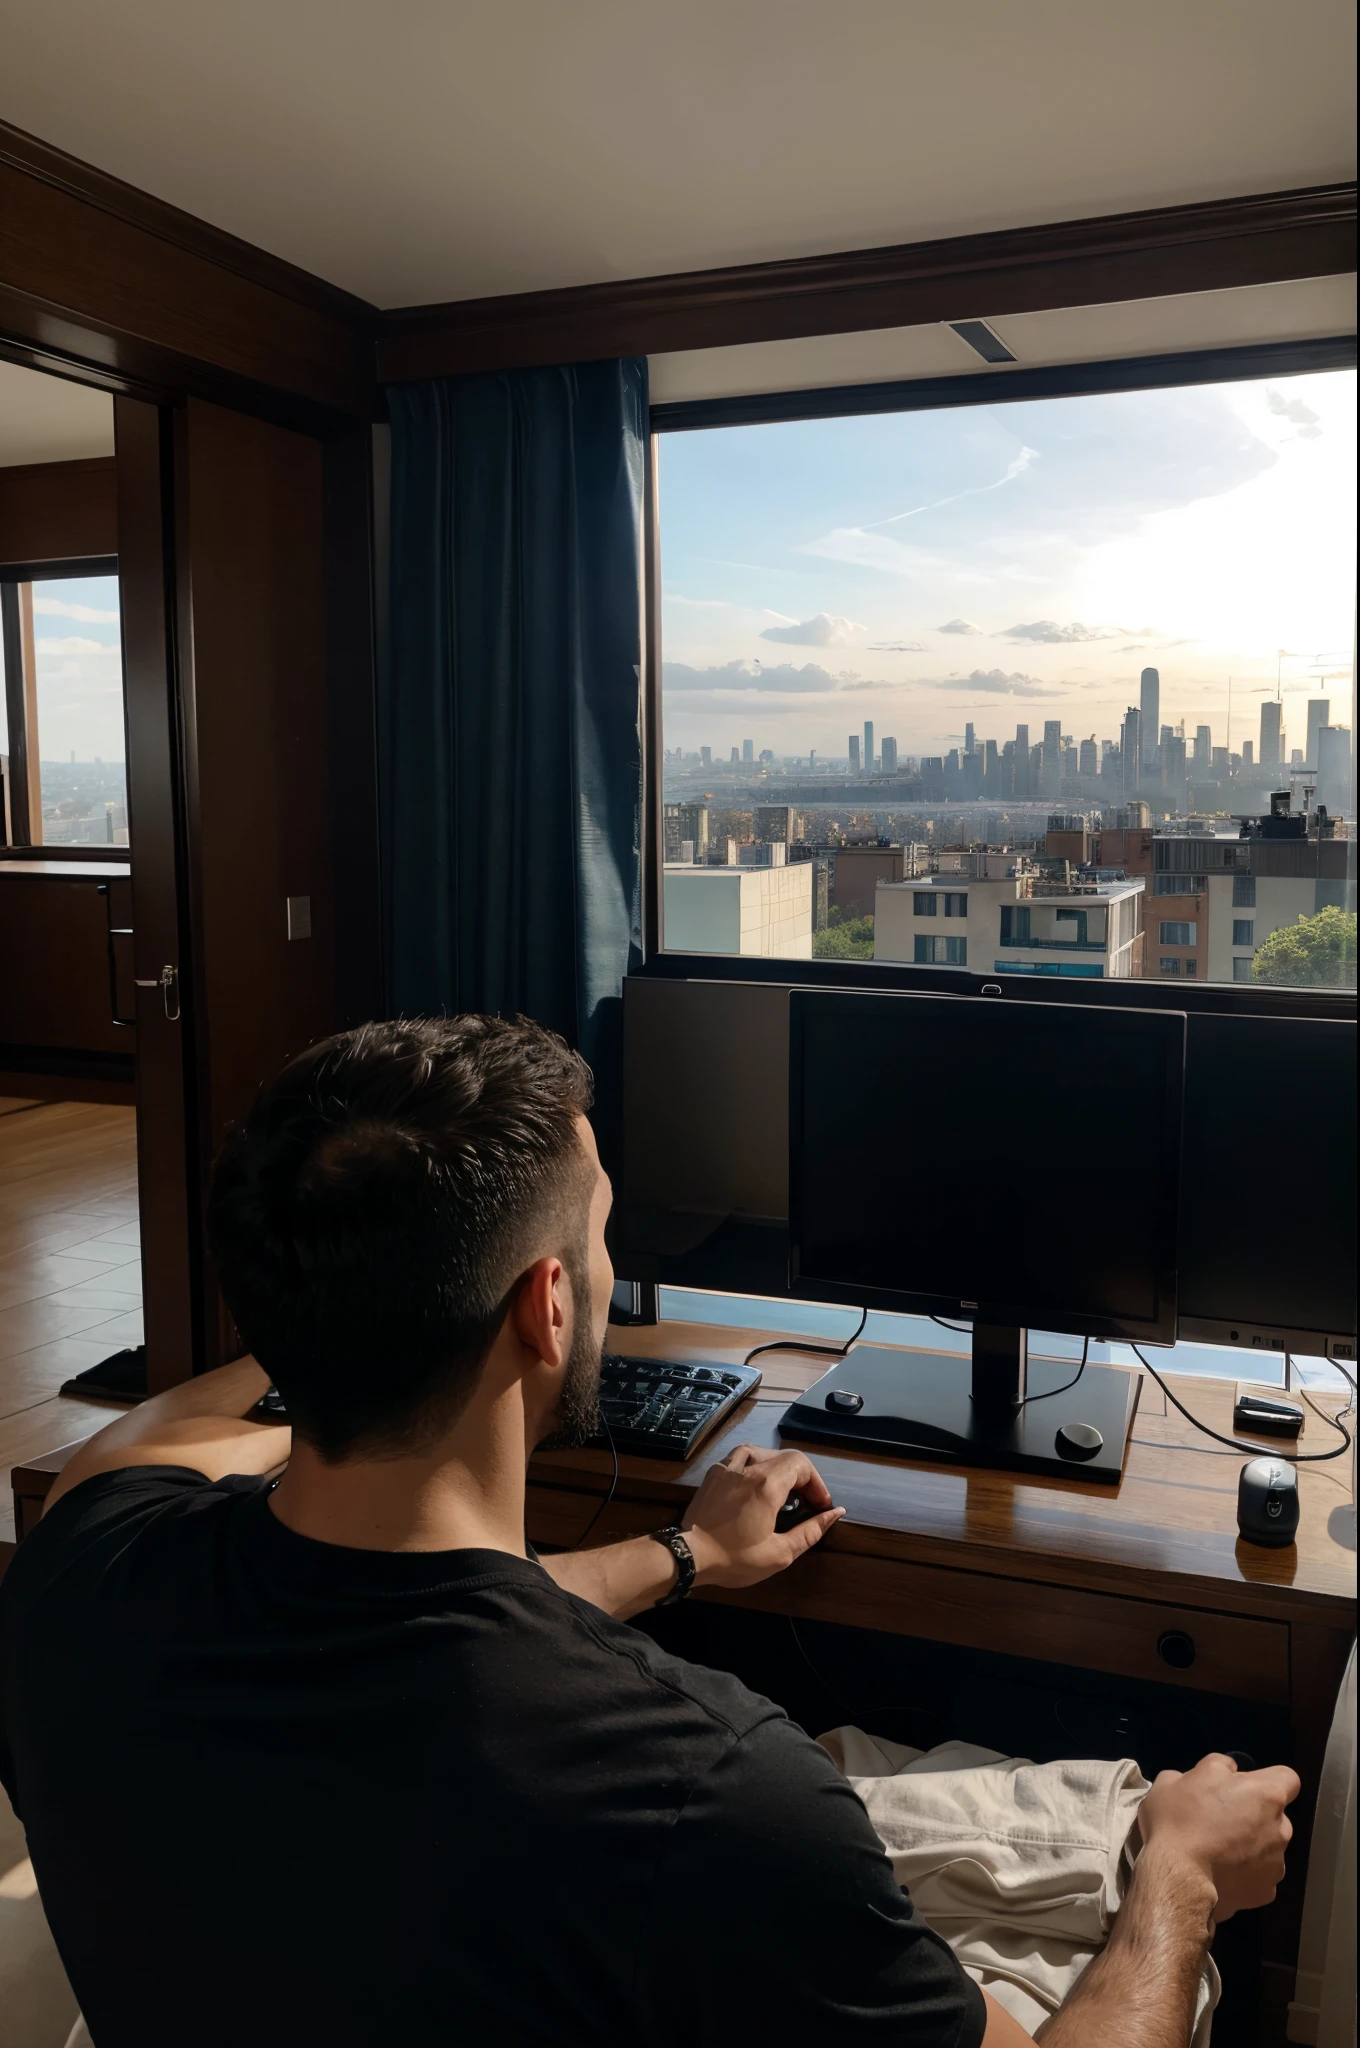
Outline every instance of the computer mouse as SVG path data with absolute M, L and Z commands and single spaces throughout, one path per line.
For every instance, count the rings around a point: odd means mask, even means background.
M 1281 1459 L 1266 1456 L 1251 1460 L 1241 1468 L 1238 1491 L 1238 1531 L 1245 1541 L 1263 1547 L 1286 1547 L 1294 1542 L 1299 1524 L 1299 1503 L 1296 1471 L 1293 1465 Z
M 795 1493 L 790 1495 L 776 1516 L 775 1525 L 776 1533 L 784 1533 L 819 1512 L 799 1494 Z

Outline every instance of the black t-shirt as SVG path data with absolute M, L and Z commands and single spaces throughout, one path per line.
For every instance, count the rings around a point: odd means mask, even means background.
M 981 1997 L 944 1944 L 913 1913 L 858 1799 L 815 1743 L 731 1677 L 684 1663 L 555 1584 L 537 1562 L 491 1550 L 404 1554 L 347 1550 L 297 1536 L 272 1514 L 264 1483 L 147 1465 L 93 1477 L 67 1494 L 20 1547 L 0 1590 L 0 1772 L 25 1827 L 47 1915 L 97 2048 L 382 2044 L 386 2048 L 610 2043 L 610 2048 L 776 2042 L 977 2048 L 986 2027 Z

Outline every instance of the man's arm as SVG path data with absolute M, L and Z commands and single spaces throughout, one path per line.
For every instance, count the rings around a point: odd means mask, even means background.
M 1187 2048 L 1193 2027 L 1198 1983 L 1216 1924 L 1242 1909 L 1269 1904 L 1284 1873 L 1284 1853 L 1293 1830 L 1283 1810 L 1299 1795 L 1299 1779 L 1284 1766 L 1239 1774 L 1230 1757 L 1210 1754 L 1189 1773 L 1162 1772 L 1139 1811 L 1143 1846 L 1106 1948 L 1083 1973 L 1071 1995 L 1035 2037 L 1046 2048 Z M 1008 2048 L 1003 2034 L 993 2039 L 990 2023 L 985 2048 Z
M 804 1454 L 742 1445 L 705 1475 L 681 1521 L 696 1563 L 695 1585 L 746 1586 L 775 1575 L 815 1545 L 846 1511 L 832 1505 L 826 1485 Z M 668 1549 L 645 1536 L 582 1551 L 543 1557 L 542 1564 L 559 1585 L 622 1620 L 661 1601 L 676 1582 L 677 1566 Z M 776 1530 L 776 1516 L 794 1492 L 815 1512 L 786 1532 Z
M 263 1474 L 288 1460 L 292 1433 L 287 1427 L 252 1423 L 244 1419 L 268 1388 L 268 1377 L 253 1358 L 246 1357 L 187 1381 L 138 1405 L 91 1438 L 67 1463 L 47 1496 L 44 1513 L 64 1494 L 94 1474 L 137 1465 L 156 1464 L 183 1466 L 217 1480 L 229 1474 Z

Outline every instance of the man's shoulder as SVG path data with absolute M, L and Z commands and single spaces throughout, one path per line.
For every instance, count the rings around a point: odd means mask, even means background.
M 86 1558 L 95 1570 L 111 1548 L 124 1549 L 129 1541 L 167 1516 L 205 1509 L 259 1490 L 262 1482 L 254 1478 L 211 1481 L 191 1468 L 146 1462 L 98 1472 L 66 1491 L 19 1546 L 0 1587 L 0 1613 L 26 1602 L 39 1587 L 45 1588 L 60 1576 L 80 1576 L 79 1561 Z

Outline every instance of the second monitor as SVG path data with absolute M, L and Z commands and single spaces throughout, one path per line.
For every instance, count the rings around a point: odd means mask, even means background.
M 1093 1338 L 1173 1342 L 1176 1329 L 1176 1260 L 1186 1019 L 1181 1013 L 945 996 L 794 991 L 790 999 L 790 1291 L 816 1298 L 968 1321 L 974 1334 L 971 1376 L 959 1361 L 922 1354 L 856 1354 L 795 1403 L 780 1426 L 788 1437 L 963 1458 L 971 1463 L 1072 1471 L 1116 1481 L 1137 1396 L 1137 1376 L 1119 1368 L 1090 1366 L 1068 1393 L 1058 1393 L 1063 1367 L 1028 1368 L 1026 1330 L 1031 1326 Z

